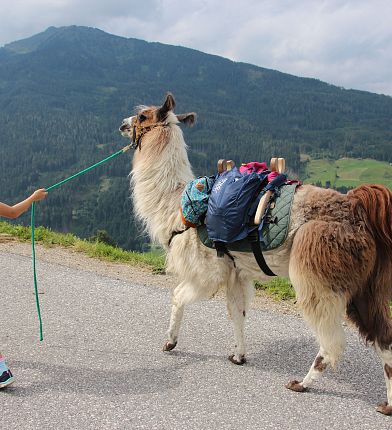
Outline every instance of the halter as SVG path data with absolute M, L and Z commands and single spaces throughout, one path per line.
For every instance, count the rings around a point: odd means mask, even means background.
M 140 151 L 141 149 L 141 140 L 144 135 L 153 129 L 160 126 L 167 126 L 167 123 L 157 123 L 152 125 L 144 127 L 135 124 L 133 127 L 131 148 L 136 150 L 138 147 Z

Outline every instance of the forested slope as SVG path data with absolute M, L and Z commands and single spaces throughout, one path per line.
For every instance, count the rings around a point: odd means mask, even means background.
M 167 91 L 173 92 L 177 101 L 177 112 L 194 111 L 198 113 L 198 123 L 194 128 L 185 130 L 186 140 L 190 147 L 190 156 L 196 174 L 212 174 L 218 157 L 232 158 L 238 162 L 253 160 L 267 160 L 273 155 L 285 156 L 292 171 L 300 171 L 300 153 L 306 153 L 314 157 L 365 157 L 392 162 L 392 98 L 360 91 L 346 90 L 312 79 L 301 78 L 184 48 L 113 36 L 96 29 L 74 26 L 49 29 L 28 39 L 12 43 L 0 49 L 0 200 L 12 202 L 21 198 L 34 188 L 49 185 L 103 158 L 127 143 L 117 132 L 121 119 L 130 114 L 136 104 L 159 104 Z M 53 192 L 40 206 L 37 214 L 38 222 L 60 231 L 72 231 L 84 237 L 94 234 L 97 229 L 105 229 L 122 247 L 140 249 L 144 240 L 132 222 L 127 176 L 130 170 L 130 157 L 124 156 Z

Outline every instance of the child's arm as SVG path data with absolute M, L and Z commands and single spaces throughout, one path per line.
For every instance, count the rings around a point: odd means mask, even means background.
M 32 195 L 23 201 L 12 206 L 5 204 L 0 202 L 0 216 L 8 218 L 14 219 L 18 217 L 28 209 L 34 201 L 40 201 L 46 197 L 47 193 L 44 188 L 39 190 L 35 191 Z

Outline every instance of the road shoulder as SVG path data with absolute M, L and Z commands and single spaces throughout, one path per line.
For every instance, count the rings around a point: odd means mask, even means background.
M 139 285 L 147 285 L 165 288 L 171 288 L 176 285 L 176 277 L 169 274 L 155 274 L 149 269 L 118 262 L 110 262 L 93 257 L 87 256 L 80 252 L 57 245 L 49 247 L 38 244 L 36 244 L 36 258 L 38 267 L 40 261 L 56 264 L 82 271 L 91 272 L 101 275 Z M 267 309 L 271 311 L 287 314 L 299 315 L 298 311 L 295 306 L 291 301 L 279 301 L 272 298 L 262 291 L 257 291 L 256 295 L 252 303 L 252 308 L 259 309 Z M 0 235 L 0 251 L 21 256 L 31 257 L 31 243 L 21 242 L 12 236 Z M 224 298 L 223 291 L 217 295 L 218 300 Z

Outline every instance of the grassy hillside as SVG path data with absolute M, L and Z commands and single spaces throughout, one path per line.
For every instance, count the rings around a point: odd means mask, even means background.
M 383 184 L 392 189 L 392 164 L 371 159 L 360 159 L 342 158 L 337 160 L 310 160 L 306 163 L 304 179 L 304 183 L 311 183 L 325 186 L 329 183 L 331 187 L 337 188 L 342 187 L 355 187 L 363 183 L 374 183 Z

